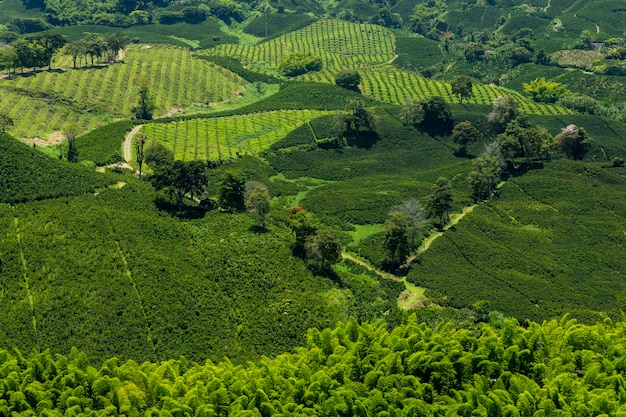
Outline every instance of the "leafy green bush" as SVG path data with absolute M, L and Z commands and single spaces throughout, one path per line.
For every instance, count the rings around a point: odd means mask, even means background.
M 323 66 L 320 58 L 308 53 L 303 53 L 297 52 L 286 56 L 282 59 L 279 65 L 279 69 L 284 75 L 292 77 L 315 71 L 320 71 Z

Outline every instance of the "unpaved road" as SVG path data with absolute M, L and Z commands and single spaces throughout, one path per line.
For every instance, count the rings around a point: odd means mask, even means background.
M 132 140 L 134 136 L 143 126 L 144 125 L 137 125 L 128 133 L 124 142 L 123 147 L 123 156 L 125 161 L 130 162 L 131 157 L 132 153 L 131 151 L 132 149 Z

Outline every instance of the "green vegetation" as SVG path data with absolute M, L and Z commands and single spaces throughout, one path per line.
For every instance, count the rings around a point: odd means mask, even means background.
M 195 103 L 209 104 L 234 98 L 237 92 L 248 84 L 235 74 L 202 60 L 194 58 L 189 51 L 180 48 L 144 45 L 127 48 L 124 62 L 97 68 L 72 69 L 71 57 L 62 57 L 54 66 L 67 68 L 61 71 L 42 72 L 26 77 L 18 77 L 0 82 L 1 110 L 15 120 L 15 126 L 8 132 L 19 137 L 47 136 L 56 131 L 63 131 L 68 124 L 75 124 L 89 130 L 115 118 L 128 118 L 137 100 L 137 89 L 127 87 L 144 78 L 155 96 L 157 116 L 175 109 L 183 109 Z
M 150 363 L 112 359 L 96 367 L 89 365 L 89 355 L 74 349 L 66 357 L 46 352 L 25 357 L 19 352 L 0 351 L 8 375 L 1 376 L 9 402 L 3 398 L 3 412 L 26 413 L 41 409 L 48 413 L 122 413 L 126 414 L 187 412 L 192 413 L 259 415 L 294 413 L 303 415 L 344 414 L 361 416 L 379 413 L 427 415 L 445 414 L 470 415 L 541 415 L 548 413 L 595 415 L 620 415 L 623 411 L 623 324 L 607 321 L 593 326 L 581 325 L 566 317 L 541 324 L 529 322 L 524 328 L 514 321 L 491 315 L 493 325 L 484 324 L 463 328 L 444 323 L 433 329 L 412 315 L 392 331 L 382 323 L 358 325 L 354 320 L 321 330 L 312 329 L 307 332 L 306 346 L 296 351 L 242 366 L 229 361 L 196 363 L 184 358 Z
M 542 169 L 531 170 L 522 176 L 508 180 L 499 192 L 499 197 L 479 206 L 463 220 L 463 226 L 437 240 L 410 270 L 409 281 L 429 289 L 426 294 L 436 302 L 458 307 L 468 307 L 481 300 L 490 300 L 489 307 L 519 318 L 537 319 L 569 312 L 572 316 L 592 321 L 604 314 L 619 315 L 622 291 L 620 278 L 625 266 L 621 254 L 626 227 L 623 207 L 619 203 L 624 197 L 625 172 L 619 169 L 609 169 L 598 163 L 584 164 L 562 160 L 544 164 Z
M 626 224 L 625 120 L 626 50 L 621 27 L 623 1 L 545 0 L 527 4 L 501 1 L 434 1 L 201 0 L 197 3 L 166 1 L 6 0 L 0 4 L 0 41 L 10 44 L 0 51 L 0 131 L 19 137 L 0 136 L 0 417 L 98 415 L 181 417 L 300 415 L 393 417 L 414 416 L 594 416 L 623 414 L 626 395 L 621 378 Z M 567 314 L 592 325 L 586 327 L 569 320 Z
M 0 137 L 0 176 L 2 180 L 0 188 L 0 203 L 18 203 L 93 192 L 98 189 L 107 187 L 115 182 L 112 178 L 97 174 L 83 167 L 64 162 L 56 161 L 2 133 Z
M 286 137 L 290 131 L 304 124 L 317 117 L 330 114 L 326 111 L 302 110 L 293 110 L 289 111 L 256 113 L 246 115 L 203 119 L 199 118 L 173 123 L 155 123 L 146 125 L 142 130 L 148 138 L 149 143 L 160 143 L 172 150 L 176 159 L 187 160 L 201 159 L 218 161 L 233 158 L 240 154 L 250 153 L 254 154 L 270 148 L 272 144 Z

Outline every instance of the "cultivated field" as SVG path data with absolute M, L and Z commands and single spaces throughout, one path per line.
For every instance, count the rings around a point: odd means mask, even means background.
M 162 45 L 133 45 L 127 49 L 123 62 L 92 68 L 88 67 L 73 69 L 71 58 L 62 56 L 53 66 L 61 69 L 14 77 L 0 82 L 0 113 L 6 113 L 15 120 L 15 126 L 10 133 L 18 137 L 48 136 L 54 132 L 63 131 L 69 124 L 78 124 L 84 132 L 114 119 L 130 117 L 132 108 L 137 100 L 137 83 L 142 78 L 147 80 L 156 102 L 156 116 L 197 104 L 206 104 L 234 99 L 249 83 L 233 73 L 207 61 L 196 58 L 187 49 Z
M 174 152 L 175 159 L 186 160 L 202 159 L 207 160 L 220 160 L 229 159 L 242 154 L 254 154 L 267 149 L 274 143 L 284 138 L 294 129 L 318 117 L 334 113 L 328 111 L 306 110 L 285 110 L 218 118 L 194 119 L 180 122 L 148 124 L 141 129 L 147 135 L 149 142 L 153 141 L 163 144 Z

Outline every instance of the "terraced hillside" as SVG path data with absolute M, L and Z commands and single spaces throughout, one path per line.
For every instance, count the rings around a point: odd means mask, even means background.
M 257 71 L 278 74 L 278 67 L 281 60 L 293 52 L 309 53 L 321 58 L 323 65 L 323 73 L 329 76 L 343 69 L 364 66 L 379 65 L 389 61 L 393 58 L 395 47 L 395 38 L 389 29 L 369 24 L 357 24 L 339 20 L 320 20 L 304 28 L 254 46 L 229 44 L 221 45 L 209 50 L 208 54 L 234 57 Z
M 416 73 L 398 69 L 391 64 L 396 57 L 395 36 L 390 30 L 372 24 L 359 24 L 334 20 L 321 20 L 306 27 L 255 46 L 226 44 L 213 48 L 205 53 L 221 56 L 235 57 L 251 69 L 279 76 L 279 65 L 282 59 L 292 53 L 309 53 L 322 59 L 324 69 L 295 77 L 296 79 L 316 82 L 333 83 L 335 75 L 343 69 L 361 69 L 362 79 L 361 85 L 363 94 L 381 102 L 396 104 L 402 104 L 409 98 L 419 100 L 435 96 L 440 96 L 450 103 L 459 102 L 459 98 L 451 93 L 450 83 L 425 78 Z M 566 114 L 572 112 L 562 107 L 532 102 L 521 94 L 514 91 L 489 85 L 475 84 L 474 95 L 465 102 L 490 105 L 497 96 L 509 96 L 518 102 L 521 111 L 530 114 Z M 419 55 L 419 49 L 411 52 Z
M 15 127 L 9 132 L 18 137 L 47 137 L 56 132 L 62 132 L 71 124 L 78 124 L 84 132 L 114 119 L 131 117 L 130 109 L 137 101 L 137 83 L 142 78 L 147 80 L 156 101 L 156 116 L 175 110 L 179 110 L 194 104 L 206 105 L 210 103 L 234 99 L 249 83 L 231 72 L 206 61 L 196 58 L 187 49 L 161 45 L 133 45 L 128 48 L 123 62 L 101 67 L 73 69 L 71 59 L 63 56 L 54 65 L 62 69 L 15 77 L 0 81 L 0 112 L 8 115 L 15 120 Z
M 293 130 L 315 118 L 333 113 L 326 111 L 304 110 L 285 110 L 219 118 L 197 119 L 175 123 L 155 123 L 144 126 L 142 130 L 150 142 L 154 141 L 164 145 L 172 150 L 176 159 L 185 160 L 220 160 L 229 159 L 241 154 L 255 154 L 267 149 L 274 143 L 284 138 Z

